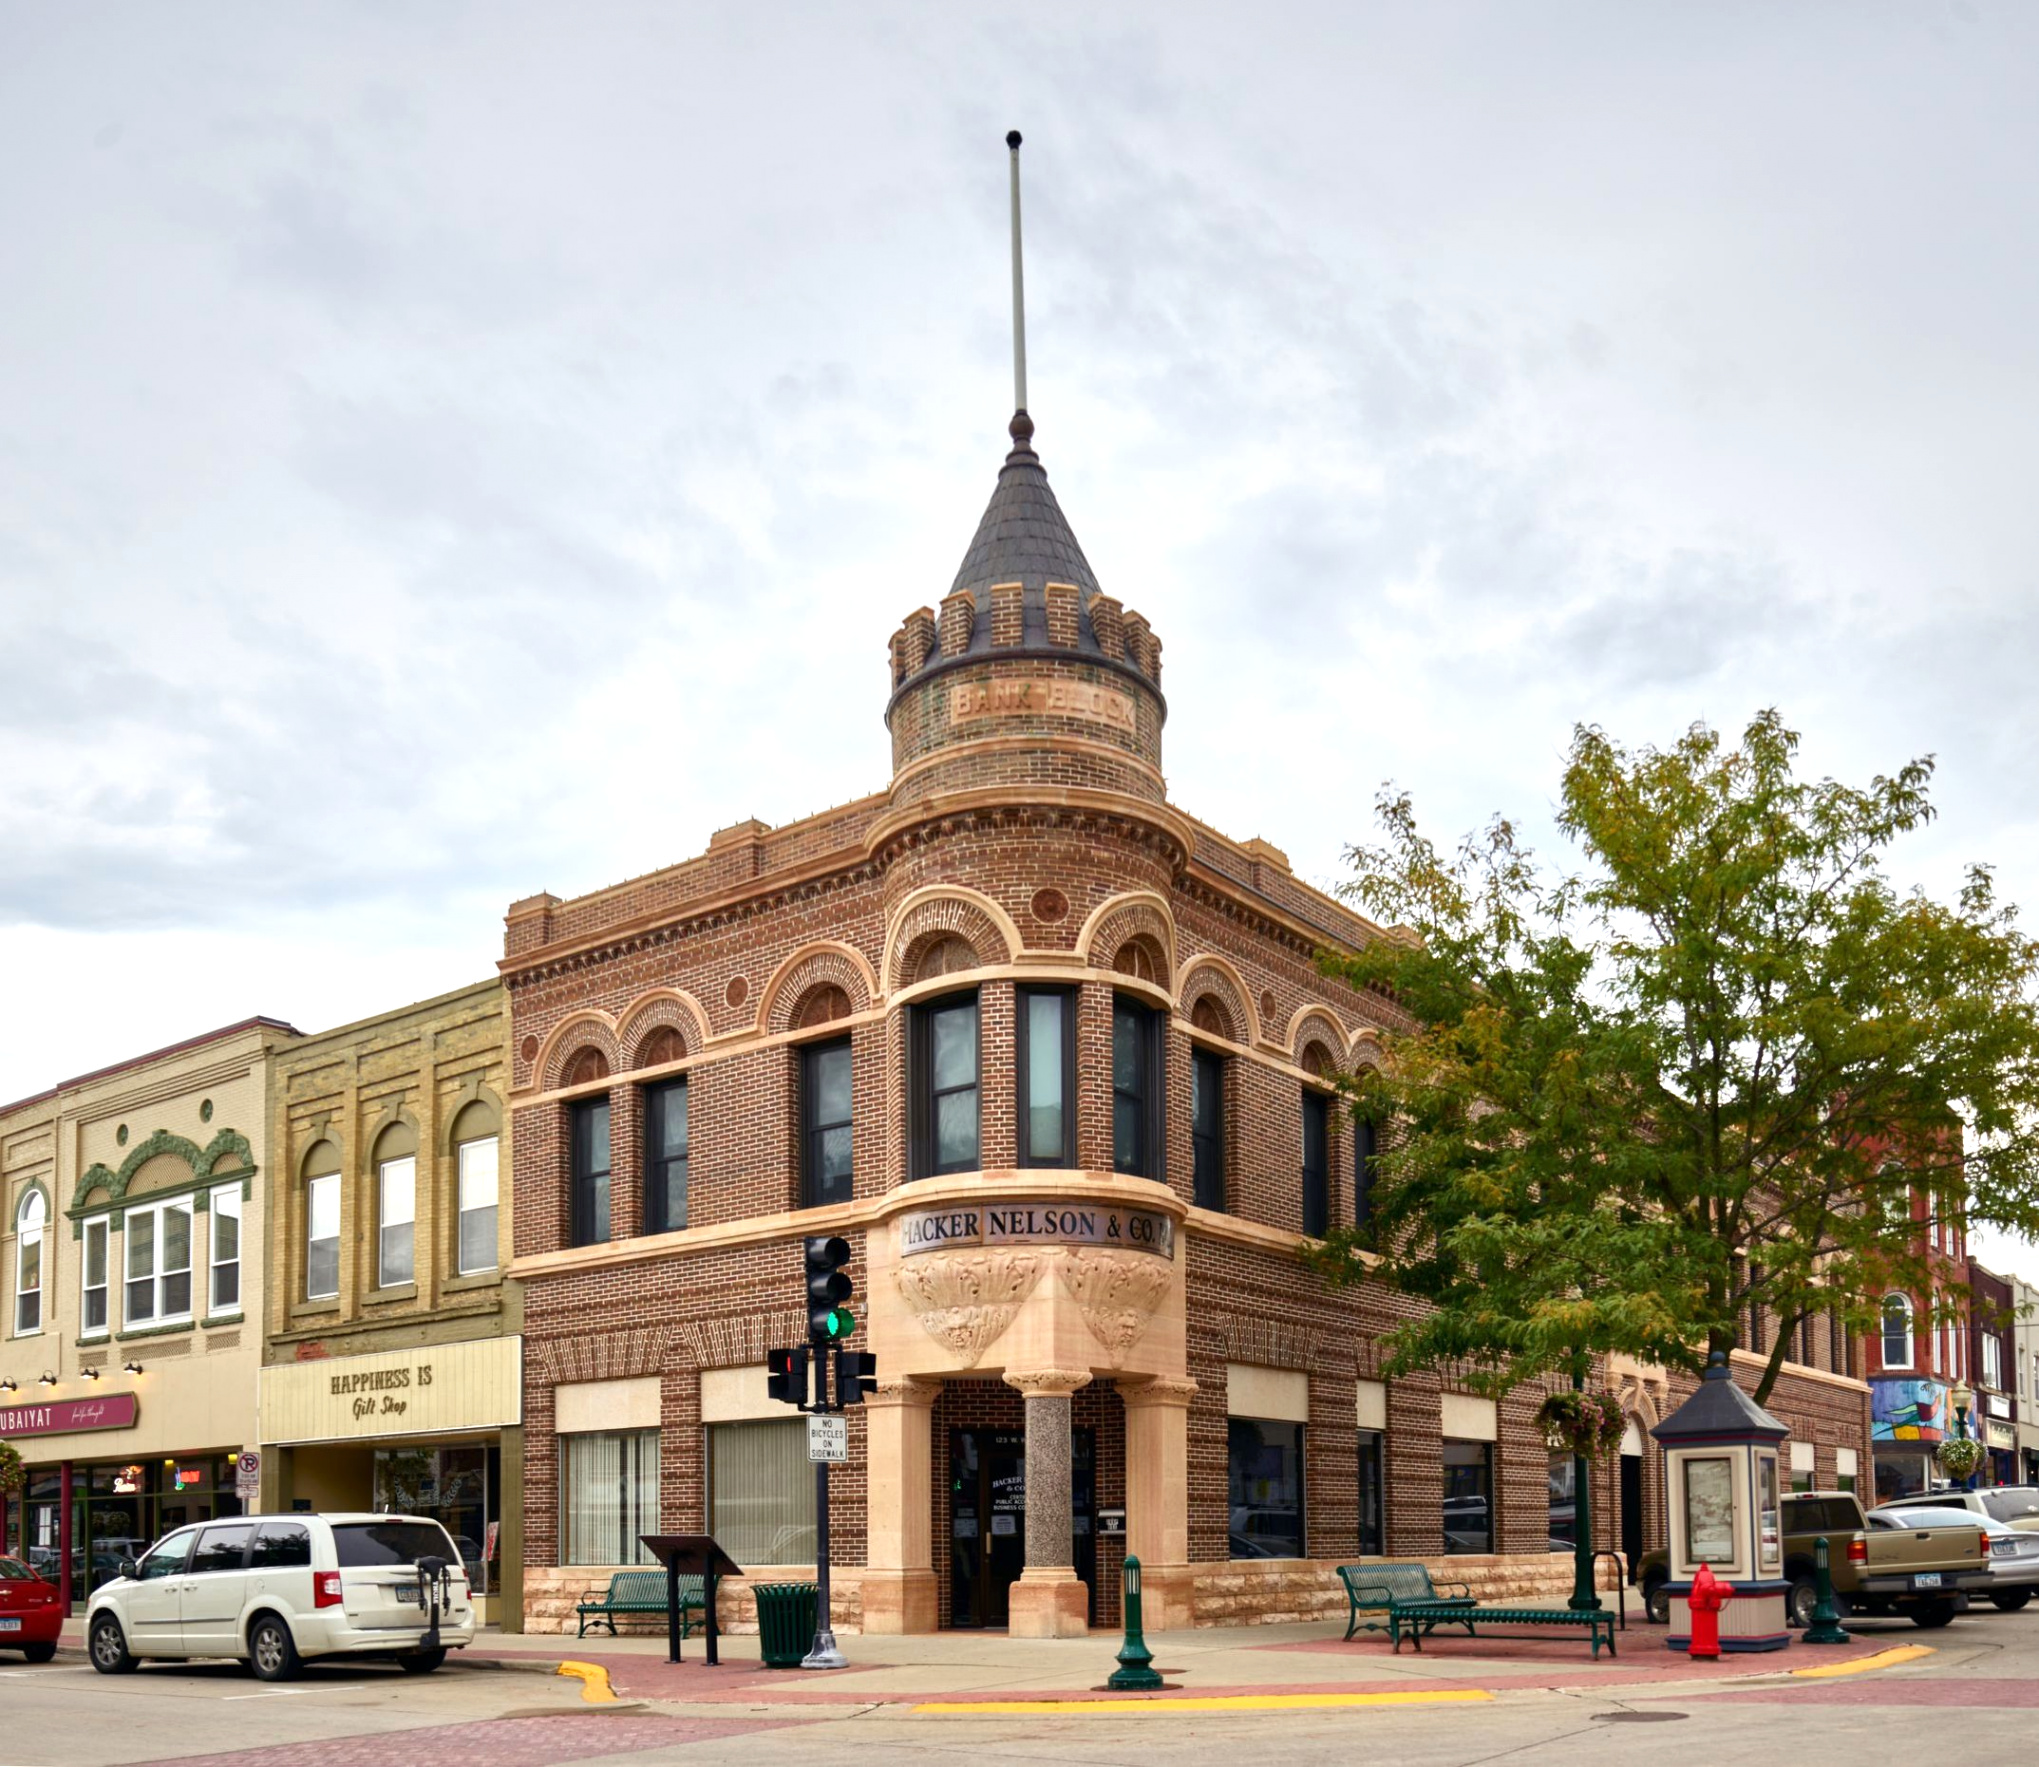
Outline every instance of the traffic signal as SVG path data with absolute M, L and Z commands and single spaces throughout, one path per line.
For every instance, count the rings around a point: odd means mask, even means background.
M 855 1328 L 855 1318 L 844 1305 L 853 1291 L 852 1280 L 842 1268 L 851 1258 L 851 1247 L 845 1239 L 832 1236 L 807 1238 L 804 1243 L 806 1279 L 811 1340 L 827 1343 L 847 1337 Z
M 835 1351 L 836 1405 L 838 1409 L 863 1403 L 865 1394 L 876 1388 L 876 1359 L 874 1354 L 838 1347 Z
M 806 1347 L 786 1349 L 776 1348 L 768 1351 L 768 1394 L 770 1398 L 805 1409 L 808 1398 L 808 1376 L 810 1353 Z

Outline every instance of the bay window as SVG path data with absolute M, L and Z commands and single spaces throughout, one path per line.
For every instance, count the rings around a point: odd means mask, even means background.
M 125 1213 L 126 1272 L 124 1322 L 125 1326 L 188 1320 L 192 1312 L 192 1244 L 193 1204 L 188 1197 L 151 1206 L 130 1206 Z

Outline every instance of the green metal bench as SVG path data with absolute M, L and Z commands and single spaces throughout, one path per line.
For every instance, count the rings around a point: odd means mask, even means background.
M 1406 1615 L 1421 1609 L 1434 1613 L 1429 1625 L 1449 1622 L 1457 1612 L 1477 1607 L 1466 1584 L 1448 1584 L 1444 1594 L 1434 1585 L 1427 1567 L 1419 1563 L 1381 1563 L 1337 1568 L 1349 1600 L 1349 1620 L 1345 1639 L 1350 1640 L 1358 1630 L 1391 1630 L 1397 1608 Z M 1362 1611 L 1384 1613 L 1388 1619 L 1361 1621 Z
M 613 1637 L 616 1633 L 615 1616 L 640 1614 L 664 1616 L 667 1612 L 667 1573 L 662 1570 L 636 1570 L 614 1572 L 602 1597 L 583 1601 L 575 1609 L 580 1622 L 578 1636 L 584 1637 L 591 1623 L 606 1623 Z M 682 1639 L 692 1634 L 693 1616 L 706 1614 L 701 1576 L 682 1576 L 678 1579 Z
M 1339 1567 L 1352 1609 L 1346 1638 L 1353 1637 L 1361 1610 L 1387 1612 L 1386 1627 L 1398 1655 L 1404 1636 L 1413 1639 L 1420 1654 L 1424 1637 L 1441 1625 L 1463 1625 L 1469 1638 L 1483 1630 L 1495 1637 L 1494 1628 L 1513 1626 L 1575 1628 L 1585 1632 L 1595 1661 L 1604 1642 L 1611 1656 L 1617 1656 L 1614 1613 L 1604 1610 L 1481 1607 L 1467 1594 L 1442 1598 L 1435 1593 L 1426 1568 L 1418 1564 Z M 1367 1622 L 1367 1630 L 1382 1629 L 1379 1622 Z M 1523 1636 L 1503 1631 L 1498 1636 Z

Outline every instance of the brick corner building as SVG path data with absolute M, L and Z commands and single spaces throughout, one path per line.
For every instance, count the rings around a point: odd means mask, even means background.
M 1396 1009 L 1319 974 L 1315 954 L 1376 938 L 1379 930 L 1293 876 L 1279 849 L 1205 828 L 1167 801 L 1161 642 L 1149 622 L 1099 587 L 1047 481 L 1026 412 L 950 593 L 905 615 L 888 647 L 893 776 L 882 792 L 786 827 L 739 823 L 692 860 L 572 901 L 532 895 L 507 912 L 515 1258 L 525 1297 L 525 1616 L 532 1631 L 572 1625 L 572 1606 L 655 1531 L 711 1531 L 754 1578 L 811 1572 L 816 1535 L 802 1420 L 765 1396 L 766 1349 L 804 1340 L 800 1239 L 842 1233 L 882 1385 L 850 1422 L 850 1458 L 831 1488 L 836 1625 L 894 1632 L 991 1625 L 1048 1637 L 1116 1618 L 1120 1558 L 1140 1556 L 1152 1626 L 1342 1614 L 1333 1566 L 1365 1556 L 1436 1559 L 1489 1595 L 1566 1587 L 1571 1561 L 1549 1551 L 1558 1504 L 1530 1390 L 1496 1403 L 1433 1376 L 1382 1382 L 1372 1346 L 1409 1302 L 1375 1285 L 1331 1290 L 1298 1257 L 1308 1236 L 1360 1217 L 1370 1157 L 1327 1079 L 1371 1058 Z M 1848 1372 L 1815 1382 L 1835 1395 L 1821 1431 L 1866 1448 L 1866 1388 Z M 1639 1427 L 1670 1397 L 1661 1375 L 1630 1371 Z

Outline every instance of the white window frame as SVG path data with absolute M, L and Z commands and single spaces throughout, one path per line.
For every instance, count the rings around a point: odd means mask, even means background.
M 1916 1309 L 1909 1295 L 1900 1292 L 1886 1295 L 1879 1321 L 1879 1354 L 1882 1367 L 1887 1370 L 1911 1370 L 1917 1365 Z M 1893 1360 L 1889 1354 L 1890 1336 L 1890 1313 L 1893 1302 L 1900 1305 L 1904 1314 L 1905 1355 L 1902 1361 Z
M 194 1317 L 196 1271 L 193 1258 L 197 1248 L 194 1197 L 187 1194 L 146 1205 L 128 1206 L 123 1213 L 123 1325 L 130 1328 L 162 1326 L 187 1322 Z M 163 1261 L 164 1221 L 174 1214 L 186 1217 L 186 1262 L 179 1271 L 166 1268 Z M 152 1269 L 146 1277 L 132 1274 L 132 1252 L 137 1239 L 136 1226 L 138 1221 L 151 1220 Z M 165 1309 L 164 1285 L 168 1278 L 181 1274 L 187 1278 L 186 1305 L 174 1313 Z M 152 1283 L 152 1312 L 136 1316 L 131 1309 L 130 1286 L 143 1280 Z
M 466 1217 L 485 1208 L 493 1214 L 499 1210 L 500 1189 L 499 1136 L 489 1134 L 456 1144 L 456 1182 L 455 1265 L 457 1274 L 464 1276 L 492 1272 L 501 1267 L 497 1236 L 490 1235 L 487 1263 L 470 1265 L 466 1260 Z M 485 1177 L 488 1191 L 487 1203 L 470 1202 L 470 1177 L 478 1188 Z M 482 1170 L 481 1152 L 487 1152 L 486 1171 Z
M 417 1160 L 415 1155 L 403 1155 L 379 1162 L 377 1169 L 377 1234 L 376 1287 L 380 1289 L 412 1286 L 416 1279 Z M 392 1280 L 388 1266 L 389 1236 L 392 1230 L 402 1228 L 408 1236 L 409 1270 Z M 404 1214 L 400 1219 L 391 1219 L 392 1178 L 401 1179 L 405 1191 Z
M 24 1195 L 18 1205 L 14 1224 L 16 1233 L 15 1294 L 13 1322 L 15 1337 L 41 1336 L 45 1316 L 46 1258 L 48 1215 L 47 1199 L 40 1190 L 31 1188 Z M 24 1305 L 32 1296 L 34 1304 L 34 1322 L 24 1326 Z M 27 1282 L 26 1270 L 31 1250 L 34 1254 L 34 1279 L 32 1285 Z
M 210 1194 L 207 1239 L 208 1252 L 206 1301 L 208 1318 L 239 1317 L 243 1311 L 241 1292 L 242 1258 L 241 1254 L 244 1222 L 242 1186 L 236 1183 L 215 1188 Z M 231 1258 L 220 1257 L 219 1221 L 230 1218 L 236 1223 L 235 1251 Z M 235 1274 L 235 1299 L 223 1305 L 218 1297 L 220 1271 L 231 1266 Z
M 305 1297 L 307 1301 L 337 1300 L 339 1292 L 339 1249 L 342 1225 L 342 1180 L 339 1171 L 308 1176 L 304 1182 L 305 1208 Z M 329 1290 L 315 1290 L 312 1286 L 312 1247 L 324 1243 L 329 1236 L 334 1247 L 333 1284 Z M 333 1231 L 331 1236 L 315 1235 L 320 1198 L 330 1195 Z
M 95 1339 L 108 1336 L 112 1329 L 111 1290 L 111 1215 L 100 1215 L 82 1222 L 80 1240 L 80 1339 Z M 96 1237 L 100 1256 L 100 1282 L 95 1286 L 90 1281 L 92 1247 Z M 89 1316 L 91 1299 L 95 1294 L 100 1298 L 102 1317 L 100 1324 L 91 1324 Z

